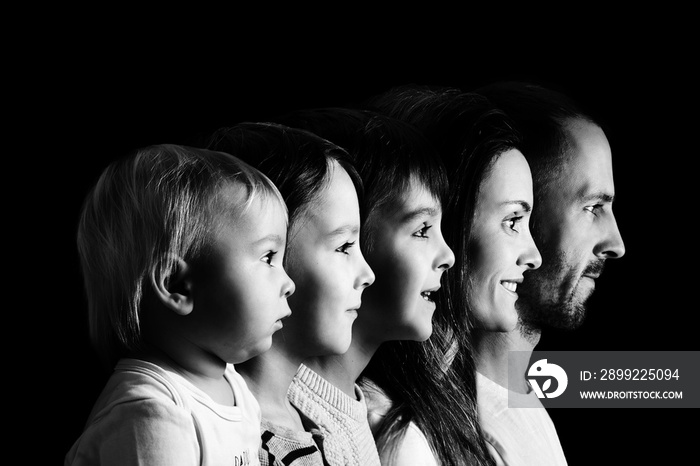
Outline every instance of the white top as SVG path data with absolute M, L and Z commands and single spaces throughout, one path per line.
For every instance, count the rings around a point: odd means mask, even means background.
M 566 466 L 567 462 L 554 425 L 548 413 L 534 393 L 520 394 L 509 390 L 477 372 L 477 397 L 479 417 L 489 450 L 498 465 L 517 466 Z M 520 406 L 532 406 L 525 408 L 508 408 L 509 395 Z
M 259 465 L 258 452 L 261 441 L 260 435 L 261 415 L 260 407 L 240 375 L 236 373 L 232 365 L 227 366 L 225 374 L 235 396 L 236 406 L 221 405 L 181 376 L 149 362 L 133 359 L 121 359 L 94 406 L 84 431 L 65 457 L 65 465 L 221 465 L 226 464 Z
M 427 466 L 438 466 L 437 461 L 426 437 L 415 423 L 410 422 L 403 437 L 392 447 L 385 447 L 378 450 L 382 466 L 412 466 L 416 465 Z M 393 404 L 388 397 L 379 387 L 372 383 L 367 383 L 363 387 L 368 408 L 368 419 L 373 432 L 378 429 L 384 417 Z

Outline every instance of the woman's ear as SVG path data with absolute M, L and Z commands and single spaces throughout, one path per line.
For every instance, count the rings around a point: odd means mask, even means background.
M 192 287 L 191 268 L 182 258 L 178 257 L 174 259 L 175 266 L 171 274 L 167 276 L 154 269 L 151 275 L 152 284 L 156 297 L 169 309 L 180 315 L 187 315 L 193 310 L 194 304 L 192 294 Z

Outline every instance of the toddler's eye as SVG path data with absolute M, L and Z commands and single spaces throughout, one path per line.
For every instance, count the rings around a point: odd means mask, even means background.
M 277 255 L 277 251 L 269 251 L 268 253 L 263 256 L 261 260 L 262 260 L 268 264 L 268 265 L 272 266 L 272 262 L 274 257 Z
M 347 242 L 345 243 L 340 247 L 336 249 L 336 252 L 339 252 L 345 254 L 349 254 L 348 252 L 350 248 L 352 248 L 355 244 L 354 240 L 353 242 Z
M 433 227 L 430 225 L 426 222 L 424 222 L 422 227 L 412 235 L 421 238 L 429 238 L 428 234 L 427 236 L 428 230 Z

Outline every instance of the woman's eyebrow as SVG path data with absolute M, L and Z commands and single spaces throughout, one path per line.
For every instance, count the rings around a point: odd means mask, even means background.
M 532 206 L 526 201 L 522 200 L 508 200 L 510 201 L 505 201 L 500 204 L 501 206 L 518 205 L 526 212 L 530 212 L 532 210 Z

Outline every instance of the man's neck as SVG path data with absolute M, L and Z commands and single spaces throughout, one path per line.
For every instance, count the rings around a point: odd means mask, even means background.
M 478 372 L 505 388 L 521 393 L 528 393 L 529 387 L 524 376 L 528 367 L 530 355 L 540 340 L 541 330 L 526 328 L 519 324 L 516 328 L 509 332 L 492 332 L 479 330 L 475 332 L 476 367 Z M 512 358 L 510 363 L 516 365 L 509 368 L 509 354 L 512 351 L 526 352 L 528 357 Z M 509 371 L 513 374 L 523 374 L 514 381 L 509 384 Z

